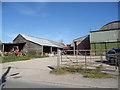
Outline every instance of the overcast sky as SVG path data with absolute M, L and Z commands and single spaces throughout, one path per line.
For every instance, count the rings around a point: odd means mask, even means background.
M 93 31 L 98 30 L 104 25 L 110 22 L 119 20 L 118 19 L 118 3 L 116 2 L 33 2 L 35 3 L 29 2 L 15 2 L 17 3 L 11 2 L 3 2 L 2 7 L 2 42 L 6 43 L 10 42 L 19 34 L 24 34 L 32 36 L 37 37 L 43 38 L 60 42 L 61 40 L 66 44 L 72 43 L 73 39 L 79 38 L 80 37 L 85 36 L 89 34 L 90 30 Z

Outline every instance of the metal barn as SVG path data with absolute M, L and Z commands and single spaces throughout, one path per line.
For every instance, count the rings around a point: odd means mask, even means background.
M 2 42 L 0 40 L 0 51 L 2 51 Z
M 90 42 L 91 50 L 106 50 L 106 51 L 113 48 L 120 48 L 120 21 L 116 21 L 109 23 L 103 26 L 100 30 L 96 31 L 91 31 L 90 34 Z

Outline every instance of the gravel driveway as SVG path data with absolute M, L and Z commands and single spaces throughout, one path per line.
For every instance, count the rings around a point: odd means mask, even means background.
M 82 88 L 118 88 L 118 80 L 117 78 L 103 79 L 93 79 L 85 78 L 80 74 L 76 73 L 78 74 L 74 74 L 58 75 L 53 75 L 49 73 L 51 69 L 47 67 L 50 66 L 56 66 L 57 62 L 57 57 L 46 57 L 46 58 L 30 59 L 32 60 L 21 61 L 6 63 L 5 62 L 2 66 L 3 70 L 4 73 L 6 69 L 9 66 L 13 67 L 12 68 L 9 74 L 8 75 L 8 80 L 12 80 L 16 81 L 14 80 L 26 81 L 30 81 L 39 83 L 43 82 L 44 83 L 49 83 L 61 85 L 66 85 L 67 87 Z M 19 73 L 19 75 L 14 76 L 10 77 L 9 75 L 14 73 Z

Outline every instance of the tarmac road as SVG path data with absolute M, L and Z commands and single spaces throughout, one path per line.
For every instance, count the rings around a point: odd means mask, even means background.
M 58 85 L 49 83 L 39 82 L 34 82 L 22 81 L 18 80 L 20 81 L 16 80 L 15 81 L 11 80 L 8 80 L 5 84 L 4 88 L 70 88 L 68 86 L 62 85 Z

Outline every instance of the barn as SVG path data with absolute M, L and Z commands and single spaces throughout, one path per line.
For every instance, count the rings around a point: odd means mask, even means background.
M 21 52 L 23 52 L 29 55 L 41 55 L 41 56 L 45 54 L 46 53 L 54 53 L 52 52 L 56 53 L 58 49 L 63 49 L 63 45 L 57 42 L 50 40 L 39 38 L 23 34 L 19 34 L 13 41 L 13 43 L 8 43 L 4 44 L 4 51 L 8 50 L 8 51 L 17 49 Z
M 90 44 L 91 50 L 105 50 L 106 51 L 113 48 L 120 48 L 120 21 L 113 21 L 115 22 L 111 22 L 105 25 L 97 31 L 91 31 L 90 34 Z
M 89 50 L 90 48 L 90 39 L 89 35 L 85 36 L 84 36 L 73 40 L 74 46 L 74 53 L 75 55 L 75 50 Z
M 2 51 L 2 42 L 0 40 L 0 51 Z

